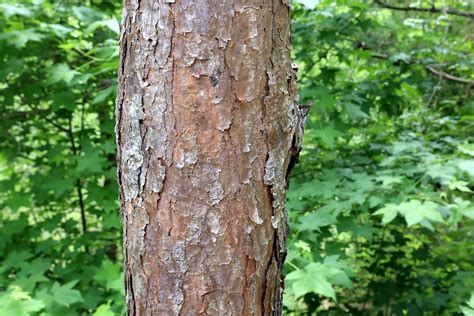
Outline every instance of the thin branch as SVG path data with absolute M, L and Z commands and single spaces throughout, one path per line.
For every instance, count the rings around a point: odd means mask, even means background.
M 0 115 L 0 120 L 15 119 L 26 119 L 30 116 L 38 114 L 46 113 L 49 111 L 45 110 L 33 110 L 31 111 L 19 111 L 7 113 L 1 116 Z
M 82 187 L 81 180 L 78 178 L 76 181 L 76 188 L 78 196 L 78 200 L 80 209 L 81 217 L 81 221 L 83 234 L 87 233 L 87 224 L 86 217 L 84 200 L 82 192 Z M 74 137 L 72 123 L 72 114 L 68 119 L 68 133 L 71 144 L 71 148 L 73 155 L 79 156 L 78 148 L 77 148 Z M 86 245 L 86 252 L 88 252 L 88 249 Z
M 433 6 L 431 8 L 411 7 L 402 7 L 388 4 L 380 0 L 374 0 L 374 4 L 375 3 L 381 7 L 393 10 L 404 11 L 424 12 L 427 13 L 440 13 L 465 17 L 472 19 L 474 19 L 474 12 L 470 12 L 462 11 L 450 8 L 437 8 Z
M 79 200 L 79 204 L 80 208 L 81 216 L 82 230 L 84 235 L 87 231 L 87 225 L 86 218 L 84 201 L 82 193 L 82 189 L 81 180 L 79 179 L 77 179 L 76 184 L 76 188 Z
M 468 85 L 472 88 L 474 88 L 474 80 L 467 79 L 455 76 L 438 69 L 435 68 L 431 66 L 425 66 L 425 69 L 429 72 L 439 77 L 455 82 Z M 376 53 L 372 53 L 371 56 L 375 58 L 382 59 L 389 59 L 389 56 L 385 54 Z M 411 64 L 418 64 L 417 62 L 411 61 L 407 63 Z
M 446 79 L 460 83 L 469 85 L 474 87 L 474 80 L 471 80 L 454 76 L 450 74 L 446 73 L 441 70 L 436 69 L 430 66 L 426 66 L 425 68 L 430 72 L 438 76 L 442 77 Z
M 442 76 L 438 76 L 438 80 L 436 85 L 434 86 L 432 91 L 430 95 L 426 104 L 426 107 L 428 107 L 432 104 L 435 99 L 436 94 L 440 89 L 443 78 Z
M 73 155 L 78 155 L 77 148 L 75 142 L 72 125 L 72 114 L 68 119 L 68 128 L 67 130 L 70 142 L 71 142 L 71 147 Z
M 58 124 L 53 120 L 52 120 L 45 115 L 41 117 L 43 118 L 49 123 L 60 130 L 60 131 L 68 133 L 68 129 Z M 47 114 L 47 112 L 51 112 L 51 110 L 47 110 L 44 112 L 39 112 L 43 110 L 41 110 L 37 108 L 37 106 L 31 104 L 27 104 L 22 97 L 22 100 L 31 110 L 36 112 L 39 113 L 43 113 Z

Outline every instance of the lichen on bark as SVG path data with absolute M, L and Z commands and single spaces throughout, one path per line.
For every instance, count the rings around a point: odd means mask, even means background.
M 146 0 L 125 0 L 122 20 L 121 55 L 116 113 L 117 120 L 118 172 L 124 233 L 126 290 L 128 315 L 280 315 L 281 311 L 280 271 L 284 260 L 287 218 L 284 206 L 284 196 L 289 169 L 299 151 L 303 118 L 297 104 L 297 93 L 290 58 L 290 7 L 287 1 L 251 0 L 184 0 L 180 1 Z

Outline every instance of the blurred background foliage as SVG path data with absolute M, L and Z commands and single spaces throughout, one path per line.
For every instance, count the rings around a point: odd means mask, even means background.
M 474 4 L 468 0 L 371 1 L 341 0 L 298 0 L 293 9 L 293 57 L 298 66 L 301 102 L 311 100 L 314 104 L 309 117 L 301 159 L 292 176 L 287 205 L 290 218 L 289 252 L 285 268 L 285 315 L 474 315 L 474 205 L 472 201 L 474 186 L 474 32 Z M 85 0 L 81 1 L 32 0 L 20 2 L 1 0 L 0 7 L 0 315 L 118 315 L 124 313 L 122 271 L 121 232 L 115 174 L 114 113 L 120 8 L 120 1 Z

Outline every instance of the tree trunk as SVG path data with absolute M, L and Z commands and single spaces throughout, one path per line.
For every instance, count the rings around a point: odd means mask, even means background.
M 284 194 L 289 170 L 299 150 L 303 121 L 302 111 L 296 103 L 297 93 L 290 58 L 290 0 L 265 1 L 261 0 L 125 0 L 122 20 L 121 57 L 116 114 L 117 121 L 118 171 L 124 232 L 126 293 L 128 315 L 281 315 L 281 288 L 280 270 L 284 261 L 287 218 L 284 208 Z

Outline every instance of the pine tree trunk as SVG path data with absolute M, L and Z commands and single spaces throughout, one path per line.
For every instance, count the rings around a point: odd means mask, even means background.
M 227 0 L 125 0 L 122 20 L 121 57 L 116 114 L 117 121 L 118 171 L 124 232 L 126 295 L 129 315 L 281 315 L 281 291 L 280 270 L 284 261 L 287 218 L 284 208 L 284 194 L 288 173 L 298 153 L 303 121 L 301 110 L 296 103 L 297 94 L 290 59 L 290 0 L 261 1 Z

